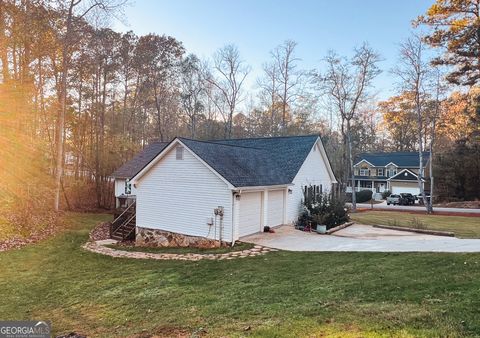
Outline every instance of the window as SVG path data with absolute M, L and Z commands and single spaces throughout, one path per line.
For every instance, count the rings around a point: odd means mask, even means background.
M 369 176 L 369 169 L 360 169 L 360 176 Z
M 384 175 L 384 171 L 383 168 L 379 168 L 378 170 L 377 168 L 377 176 L 383 176 Z
M 125 194 L 127 195 L 131 194 L 131 184 L 128 179 L 125 182 Z
M 397 174 L 397 170 L 396 169 L 390 168 L 391 169 L 387 169 L 386 172 L 386 176 L 388 177 L 395 176 Z
M 176 149 L 176 160 L 183 160 L 184 151 L 184 147 L 180 146 L 177 146 Z

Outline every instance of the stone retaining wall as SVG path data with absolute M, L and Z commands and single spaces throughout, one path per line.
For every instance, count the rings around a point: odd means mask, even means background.
M 207 248 L 212 248 L 219 247 L 221 243 L 217 240 L 214 240 L 203 237 L 191 236 L 157 229 L 153 229 L 137 227 L 136 232 L 136 246 L 161 247 L 184 247 Z

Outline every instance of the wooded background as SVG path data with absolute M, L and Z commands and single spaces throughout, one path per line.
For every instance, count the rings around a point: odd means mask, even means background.
M 480 29 L 478 1 L 440 1 L 414 23 L 427 28 L 435 26 L 430 35 L 412 37 L 400 45 L 398 70 L 380 70 L 381 51 L 374 51 L 366 43 L 355 50 L 352 59 L 331 52 L 323 58 L 323 72 L 313 69 L 304 69 L 294 41 L 285 41 L 273 48 L 254 87 L 246 87 L 245 79 L 252 75 L 237 46 L 227 45 L 213 53 L 210 58 L 202 59 L 188 52 L 175 37 L 156 34 L 137 36 L 134 32 L 120 33 L 108 28 L 108 22 L 121 16 L 124 2 L 111 0 L 31 1 L 0 0 L 0 178 L 5 188 L 1 200 L 11 217 L 24 220 L 56 209 L 87 210 L 112 207 L 112 186 L 109 175 L 152 140 L 168 141 L 177 135 L 198 139 L 211 139 L 308 134 L 317 133 L 321 135 L 338 179 L 344 185 L 350 174 L 348 150 L 350 145 L 352 155 L 368 151 L 413 151 L 433 149 L 436 194 L 442 199 L 456 200 L 480 198 L 480 90 L 477 86 L 480 75 L 480 43 L 473 33 Z M 379 101 L 371 82 L 381 71 L 387 71 L 401 83 L 396 94 L 387 100 Z M 439 56 L 434 59 L 426 58 L 424 51 L 435 47 Z

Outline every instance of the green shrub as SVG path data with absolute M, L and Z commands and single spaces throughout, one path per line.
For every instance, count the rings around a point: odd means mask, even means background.
M 363 203 L 368 201 L 372 199 L 373 192 L 370 190 L 362 190 L 358 192 L 356 192 L 356 202 L 359 203 Z
M 391 195 L 391 191 L 389 190 L 387 190 L 382 193 L 382 198 L 385 199 Z
M 305 198 L 304 203 L 304 207 L 305 211 L 301 214 L 296 225 L 301 228 L 311 223 L 313 229 L 319 224 L 326 225 L 327 229 L 329 229 L 344 223 L 348 221 L 349 219 L 345 203 L 345 199 L 327 194 L 318 194 L 318 195 Z

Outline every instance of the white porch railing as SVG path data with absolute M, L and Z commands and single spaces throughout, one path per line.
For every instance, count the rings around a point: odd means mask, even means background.
M 376 193 L 376 189 L 375 188 L 359 187 L 356 186 L 355 189 L 356 192 L 358 192 L 362 190 L 370 190 L 374 193 Z M 352 191 L 352 187 L 346 187 L 346 191 L 347 193 L 351 193 Z

